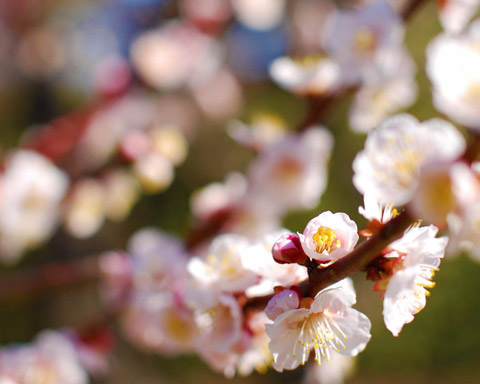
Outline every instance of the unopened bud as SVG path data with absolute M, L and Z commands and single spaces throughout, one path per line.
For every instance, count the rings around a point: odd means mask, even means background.
M 285 290 L 280 293 L 272 297 L 268 303 L 265 309 L 266 314 L 271 320 L 275 320 L 278 316 L 285 312 L 289 310 L 298 308 L 300 304 L 300 300 L 299 296 L 296 291 L 292 290 Z
M 289 234 L 284 234 L 276 241 L 272 248 L 272 253 L 273 257 L 276 262 L 281 264 L 290 263 L 294 263 L 303 264 L 307 261 L 307 257 L 302 248 L 300 240 L 297 235 Z

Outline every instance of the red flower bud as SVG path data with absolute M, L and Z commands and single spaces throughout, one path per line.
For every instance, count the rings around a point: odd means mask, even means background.
M 280 237 L 275 243 L 272 248 L 272 253 L 274 260 L 278 263 L 282 264 L 289 263 L 293 263 L 304 264 L 307 260 L 307 256 L 304 252 L 301 245 L 300 239 L 296 235 L 290 234 L 285 234 Z

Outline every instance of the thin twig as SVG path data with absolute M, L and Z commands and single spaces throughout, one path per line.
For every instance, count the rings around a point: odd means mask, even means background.
M 356 248 L 348 255 L 339 260 L 327 268 L 314 270 L 310 273 L 308 283 L 303 289 L 309 296 L 313 297 L 321 290 L 341 280 L 365 269 L 376 257 L 380 256 L 382 251 L 390 244 L 401 237 L 405 231 L 414 221 L 410 216 L 406 210 L 397 217 L 386 224 L 379 233 L 363 243 Z
M 411 0 L 404 8 L 400 13 L 401 16 L 404 21 L 406 21 L 417 11 L 419 7 L 425 3 L 425 0 Z
M 3 276 L 0 279 L 0 302 L 21 298 L 29 297 L 40 294 L 54 288 L 72 286 L 98 280 L 100 276 L 100 269 L 98 261 L 98 257 L 91 256 L 80 260 L 58 262 L 46 265 L 32 270 L 22 271 L 16 274 Z

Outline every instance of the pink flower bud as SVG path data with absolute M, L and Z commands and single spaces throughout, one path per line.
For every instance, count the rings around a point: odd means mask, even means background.
M 297 235 L 289 234 L 284 234 L 276 241 L 272 248 L 272 253 L 273 257 L 276 262 L 281 264 L 290 263 L 295 263 L 302 264 L 307 261 L 307 257 L 302 248 L 300 240 Z
M 265 309 L 265 313 L 271 320 L 275 320 L 278 316 L 285 312 L 289 310 L 298 308 L 300 304 L 300 300 L 299 296 L 296 291 L 292 290 L 285 290 L 280 293 L 272 297 L 268 303 Z

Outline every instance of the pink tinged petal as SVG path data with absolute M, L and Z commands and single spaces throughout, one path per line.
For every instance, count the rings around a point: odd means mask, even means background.
M 310 308 L 312 313 L 318 313 L 326 311 L 334 313 L 343 311 L 345 308 L 350 307 L 356 303 L 356 296 L 351 279 L 347 278 L 319 292 L 316 297 Z
M 272 297 L 268 303 L 265 309 L 265 313 L 271 320 L 275 320 L 278 316 L 285 312 L 289 310 L 298 308 L 300 304 L 300 300 L 298 295 L 296 291 L 290 290 L 286 290 Z
M 298 343 L 301 327 L 310 312 L 308 309 L 294 309 L 286 312 L 277 317 L 274 324 L 266 324 L 266 332 L 270 339 L 269 348 L 274 360 L 273 367 L 280 372 L 284 369 L 293 369 L 299 366 L 304 358 L 303 353 L 303 348 Z
M 413 321 L 415 314 L 425 307 L 426 301 L 424 292 L 416 285 L 417 271 L 414 267 L 395 273 L 390 280 L 385 293 L 383 315 L 385 324 L 387 328 L 394 336 L 398 336 L 404 325 Z
M 310 257 L 321 262 L 328 262 L 339 259 L 344 256 L 353 249 L 359 237 L 356 224 L 345 213 L 334 213 L 327 211 L 309 221 L 303 233 L 299 235 L 303 250 Z M 332 244 L 321 244 L 314 239 L 321 227 L 331 236 L 335 236 Z M 320 253 L 316 251 L 324 248 Z M 329 241 L 333 239 L 329 238 Z
M 332 328 L 337 328 L 343 332 L 343 335 L 338 335 L 339 339 L 343 337 L 342 343 L 344 344 L 344 348 L 339 348 L 339 353 L 351 356 L 355 356 L 364 350 L 371 337 L 370 331 L 371 327 L 371 323 L 367 316 L 357 310 L 350 308 L 346 308 L 344 312 L 340 316 L 340 314 L 331 317 L 331 321 L 333 324 Z
M 301 242 L 298 236 L 290 234 L 284 234 L 277 240 L 273 246 L 272 250 L 272 254 L 274 259 L 277 263 L 283 264 L 288 263 L 306 263 L 307 257 L 302 248 Z

